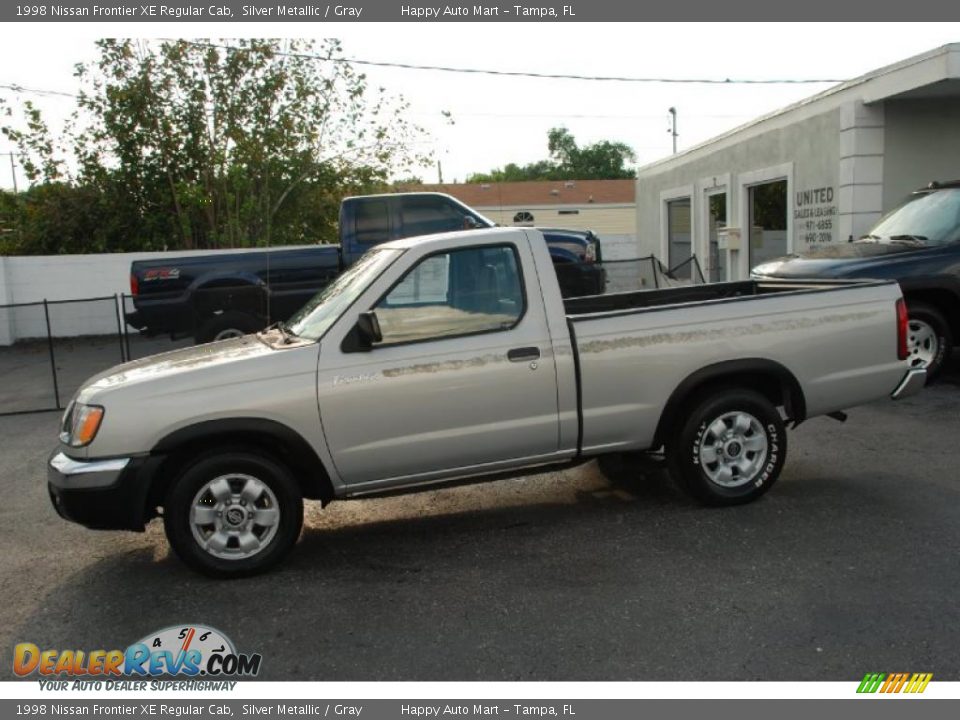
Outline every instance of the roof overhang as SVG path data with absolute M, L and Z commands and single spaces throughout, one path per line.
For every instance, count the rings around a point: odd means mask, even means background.
M 861 99 L 866 104 L 892 99 L 942 98 L 952 96 L 960 96 L 960 44 L 950 44 L 871 73 L 862 78 L 860 84 L 862 88 Z
M 732 145 L 773 129 L 783 127 L 796 121 L 835 109 L 848 102 L 860 101 L 868 105 L 889 100 L 960 97 L 960 43 L 952 43 L 879 69 L 845 82 L 779 110 L 769 113 L 694 146 L 678 154 L 666 157 L 639 168 L 638 179 L 674 168 L 687 161 L 701 157 L 718 149 Z

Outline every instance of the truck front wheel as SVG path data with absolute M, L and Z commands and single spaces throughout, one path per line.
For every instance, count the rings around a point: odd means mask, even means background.
M 734 505 L 752 501 L 767 491 L 777 479 L 784 464 L 787 450 L 786 427 L 778 411 L 768 399 L 753 391 L 736 388 L 728 388 L 716 392 L 693 407 L 682 423 L 679 431 L 667 446 L 667 459 L 671 473 L 697 500 L 710 505 Z
M 929 305 L 910 302 L 907 307 L 909 316 L 907 340 L 908 360 L 912 367 L 927 369 L 927 384 L 933 382 L 942 370 L 950 354 L 953 342 L 949 324 L 939 310 Z
M 303 516 L 302 494 L 286 468 L 270 457 L 238 450 L 227 450 L 208 455 L 188 466 L 170 488 L 164 506 L 164 526 L 171 547 L 187 565 L 205 574 L 218 577 L 241 577 L 259 573 L 278 563 L 293 547 L 301 531 Z

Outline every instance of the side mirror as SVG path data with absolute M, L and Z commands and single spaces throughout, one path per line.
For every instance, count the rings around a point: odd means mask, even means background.
M 357 328 L 362 340 L 370 346 L 383 340 L 380 327 L 375 311 L 367 311 L 359 315 L 357 322 Z
M 480 227 L 480 225 L 474 217 L 468 215 L 463 217 L 463 229 L 467 230 L 476 229 Z

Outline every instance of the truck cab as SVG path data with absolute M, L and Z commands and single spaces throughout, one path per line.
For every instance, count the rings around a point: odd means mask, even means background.
M 494 222 L 450 195 L 430 192 L 413 192 L 347 197 L 341 204 L 339 219 L 341 250 L 344 268 L 349 266 L 375 245 L 398 239 L 463 230 L 496 227 Z M 545 239 L 564 297 L 573 297 L 602 294 L 606 287 L 606 274 L 603 268 L 600 240 L 593 232 L 572 229 L 538 228 Z
M 450 196 L 442 193 L 394 193 L 386 194 L 346 197 L 341 204 L 339 218 L 340 241 L 344 267 L 351 265 L 373 246 L 395 239 L 482 227 L 487 228 L 496 226 L 494 222 Z

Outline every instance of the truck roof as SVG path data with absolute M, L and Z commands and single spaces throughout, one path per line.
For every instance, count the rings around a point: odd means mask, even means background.
M 484 242 L 492 242 L 501 236 L 505 238 L 516 235 L 516 233 L 536 228 L 507 227 L 495 227 L 493 228 L 482 228 L 466 230 L 459 230 L 445 233 L 417 236 L 394 240 L 380 244 L 376 247 L 392 249 L 408 249 L 414 247 L 420 247 L 431 244 L 446 245 L 450 239 L 466 238 L 475 239 Z
M 932 181 L 926 186 L 914 192 L 925 192 L 931 190 L 960 188 L 960 179 L 956 180 L 944 181 Z
M 430 191 L 412 192 L 391 192 L 385 193 L 367 194 L 355 196 L 346 196 L 342 201 L 376 198 L 383 198 L 409 196 L 439 196 L 456 200 L 453 196 L 448 194 L 434 191 Z M 461 204 L 460 201 L 456 201 Z

